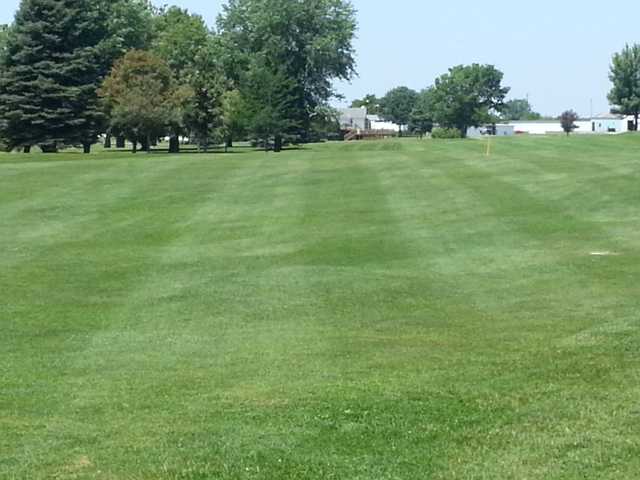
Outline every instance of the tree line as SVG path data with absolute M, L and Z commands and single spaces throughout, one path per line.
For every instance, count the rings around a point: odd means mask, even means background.
M 22 0 L 11 26 L 0 26 L 0 144 L 4 149 L 29 151 L 35 146 L 48 153 L 69 146 L 80 146 L 88 153 L 100 136 L 109 148 L 113 138 L 121 148 L 127 138 L 135 149 L 149 150 L 158 138 L 169 137 L 169 151 L 178 152 L 180 136 L 186 136 L 204 152 L 215 145 L 232 146 L 235 139 L 250 139 L 278 152 L 286 141 L 309 142 L 337 129 L 337 115 L 327 102 L 336 95 L 332 87 L 334 80 L 350 80 L 355 74 L 353 41 L 357 25 L 355 11 L 349 0 L 228 0 L 213 29 L 209 29 L 203 18 L 175 6 L 156 8 L 147 0 Z M 503 73 L 491 65 L 458 65 L 436 79 L 433 85 L 419 92 L 403 86 L 390 90 L 382 99 L 370 94 L 352 103 L 354 107 L 366 106 L 370 114 L 378 114 L 421 135 L 432 131 L 434 123 L 463 137 L 469 127 L 511 120 L 535 120 L 541 118 L 526 99 L 505 100 L 510 88 L 502 86 Z M 636 130 L 640 113 L 640 45 L 632 45 L 613 56 L 610 74 L 613 87 L 608 96 L 614 112 L 634 116 Z M 569 110 L 563 115 L 569 127 L 575 113 Z
M 370 114 L 378 115 L 401 126 L 406 126 L 411 133 L 421 136 L 432 132 L 434 125 L 439 125 L 446 136 L 465 137 L 468 128 L 494 124 L 499 122 L 523 120 L 539 120 L 543 118 L 541 114 L 535 112 L 527 99 L 517 99 L 505 100 L 510 88 L 502 85 L 503 73 L 491 65 L 472 64 L 453 67 L 445 74 L 437 78 L 433 85 L 419 92 L 404 86 L 394 88 L 380 98 L 372 93 L 352 102 L 351 107 L 356 108 L 365 107 Z
M 401 126 L 408 126 L 409 130 L 421 136 L 432 131 L 434 123 L 458 136 L 465 137 L 469 127 L 497 123 L 501 113 L 512 106 L 513 102 L 504 102 L 510 88 L 502 85 L 503 73 L 492 65 L 471 64 L 452 67 L 449 71 L 436 79 L 434 85 L 419 92 L 403 86 L 392 89 L 379 99 L 374 95 L 368 95 L 352 103 L 352 107 L 366 107 L 371 114 L 377 114 L 388 120 L 400 125 L 400 136 L 403 132 Z
M 539 113 L 534 111 L 528 99 L 517 99 L 505 100 L 510 88 L 501 86 L 503 74 L 493 66 L 473 64 L 468 66 L 462 65 L 451 68 L 449 72 L 436 79 L 435 84 L 419 92 L 404 86 L 394 88 L 380 98 L 372 93 L 351 102 L 351 108 L 365 107 L 370 115 L 378 115 L 401 126 L 406 126 L 414 134 L 423 135 L 432 131 L 434 124 L 438 124 L 451 135 L 465 137 L 468 128 L 508 121 L 533 121 L 545 118 Z M 613 55 L 609 76 L 612 84 L 608 99 L 612 106 L 611 113 L 634 116 L 633 130 L 637 130 L 640 114 L 640 45 L 634 44 Z M 553 120 L 559 121 L 564 131 L 568 134 L 575 130 L 578 116 L 573 110 L 567 110 Z
M 209 29 L 203 18 L 175 6 L 156 8 L 147 0 L 22 0 L 11 26 L 0 28 L 0 141 L 5 149 L 29 151 L 34 145 L 49 153 L 68 146 L 82 147 L 88 153 L 101 135 L 109 148 L 113 138 L 121 148 L 127 138 L 136 149 L 148 150 L 158 138 L 169 137 L 169 151 L 179 151 L 179 136 L 187 136 L 203 151 L 220 144 L 231 146 L 236 139 L 251 139 L 278 152 L 286 141 L 310 141 L 337 123 L 335 112 L 327 104 L 335 94 L 332 85 L 335 80 L 350 80 L 355 73 L 353 41 L 356 29 L 355 11 L 348 0 L 228 0 L 213 29 Z

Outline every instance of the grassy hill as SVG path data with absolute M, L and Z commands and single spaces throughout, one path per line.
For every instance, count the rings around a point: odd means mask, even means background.
M 117 153 L 42 155 L 0 154 L 0 478 L 15 479 L 506 479 L 635 479 L 640 468 L 640 135 L 613 137 L 498 138 L 488 159 L 482 141 L 391 141 L 318 145 L 277 155 L 238 150 L 233 154 L 173 156 Z

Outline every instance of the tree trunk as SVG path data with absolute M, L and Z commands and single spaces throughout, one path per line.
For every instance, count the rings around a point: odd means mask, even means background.
M 132 151 L 133 154 L 137 153 L 137 138 L 133 138 L 132 141 L 133 146 Z
M 112 138 L 111 134 L 106 134 L 104 142 L 104 148 L 106 149 L 110 149 L 112 146 Z
M 170 136 L 169 143 L 169 153 L 176 154 L 180 152 L 180 144 L 178 135 L 175 134 Z
M 402 125 L 399 125 L 398 135 L 400 139 L 401 138 L 403 137 Z
M 116 137 L 116 148 L 123 149 L 126 147 L 126 141 L 124 136 L 120 135 Z
M 40 145 L 40 148 L 43 153 L 57 153 L 58 151 L 57 146 L 54 142 L 53 144 L 44 145 Z
M 227 151 L 226 149 L 234 147 L 233 146 L 233 138 L 230 134 L 229 136 L 227 136 L 225 143 L 225 151 Z
M 281 135 L 276 135 L 274 138 L 274 152 L 279 153 L 277 152 L 281 152 L 283 140 Z
M 91 152 L 91 143 L 85 142 L 87 143 L 83 143 L 83 153 L 86 154 L 90 154 Z
M 28 154 L 29 154 L 31 150 L 31 146 L 29 145 L 23 147 L 23 153 Z
M 148 153 L 149 151 L 150 153 L 150 144 L 149 137 L 143 137 L 141 140 L 141 150 Z
M 634 131 L 638 131 L 640 113 L 636 112 L 634 116 Z
M 150 145 L 154 147 L 156 147 L 158 144 L 158 139 L 156 137 L 152 137 L 150 141 Z

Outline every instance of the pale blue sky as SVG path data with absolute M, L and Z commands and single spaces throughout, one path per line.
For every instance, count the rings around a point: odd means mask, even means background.
M 529 97 L 535 109 L 545 114 L 558 114 L 564 109 L 573 108 L 583 115 L 589 115 L 592 99 L 594 114 L 609 110 L 606 94 L 609 88 L 608 69 L 612 53 L 621 49 L 625 43 L 640 41 L 640 29 L 637 22 L 640 17 L 640 1 L 622 0 L 614 4 L 589 0 L 575 1 L 540 0 L 507 2 L 407 0 L 392 2 L 385 0 L 352 0 L 358 10 L 359 30 L 357 44 L 359 77 L 348 84 L 339 84 L 338 89 L 350 100 L 368 93 L 381 95 L 394 86 L 405 85 L 417 89 L 430 85 L 437 76 L 456 64 L 477 62 L 494 64 L 505 73 L 505 84 L 512 87 L 512 97 Z M 174 3 L 200 14 L 212 25 L 223 4 L 221 0 L 170 0 L 156 4 Z M 20 0 L 0 0 L 0 24 L 11 20 Z

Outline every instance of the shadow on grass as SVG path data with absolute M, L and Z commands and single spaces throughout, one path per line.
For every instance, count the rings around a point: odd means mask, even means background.
M 209 155 L 213 156 L 246 154 L 252 152 L 274 154 L 273 150 L 266 151 L 262 148 L 249 145 L 235 145 L 226 151 L 222 146 L 203 151 L 191 146 L 181 146 L 180 151 L 176 153 L 170 153 L 168 148 L 158 147 L 152 148 L 148 151 L 137 150 L 134 154 L 131 148 L 122 149 L 118 148 L 104 149 L 99 145 L 88 155 L 79 150 L 74 149 L 62 150 L 56 153 L 43 153 L 38 151 L 25 154 L 20 152 L 0 153 L 0 164 L 35 163 L 71 161 L 103 161 L 112 159 L 156 157 L 167 156 L 194 156 Z M 292 151 L 304 151 L 310 148 L 306 145 L 292 145 L 283 147 L 281 153 Z

